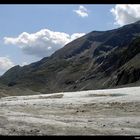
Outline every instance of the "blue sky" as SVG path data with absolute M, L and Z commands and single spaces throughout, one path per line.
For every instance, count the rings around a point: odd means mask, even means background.
M 54 51 L 64 46 L 68 42 L 78 37 L 94 30 L 107 30 L 111 29 L 116 28 L 122 25 L 127 24 L 127 22 L 123 21 L 125 19 L 116 19 L 119 13 L 118 9 L 122 7 L 121 6 L 117 9 L 116 5 L 111 5 L 113 4 L 108 5 L 92 4 L 84 5 L 70 4 L 57 5 L 53 4 L 53 5 L 48 4 L 44 5 L 34 5 L 0 5 L 0 47 L 0 75 L 4 72 L 9 68 L 14 65 L 19 65 L 28 64 L 35 61 L 39 60 L 45 56 L 45 50 L 47 56 L 51 55 Z M 125 13 L 127 11 L 122 11 L 123 7 L 120 11 Z M 47 37 L 47 41 L 45 43 L 45 37 Z M 112 7 L 114 10 L 114 12 L 111 12 Z M 82 13 L 78 14 L 78 12 L 83 12 L 83 16 Z M 115 24 L 116 21 L 119 24 Z M 66 34 L 60 34 L 64 32 Z M 49 47 L 46 48 L 47 44 Z M 129 23 L 133 21 L 128 21 Z M 55 32 L 61 33 L 59 34 Z M 42 37 L 44 38 L 42 41 Z M 25 43 L 24 41 L 28 41 Z M 8 37 L 5 39 L 3 38 Z

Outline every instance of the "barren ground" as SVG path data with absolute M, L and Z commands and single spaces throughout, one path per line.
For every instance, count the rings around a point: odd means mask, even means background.
M 140 87 L 132 87 L 130 88 L 111 89 L 105 90 L 96 90 L 76 92 L 55 93 L 55 94 L 24 96 L 14 96 L 4 97 L 0 99 L 0 135 L 139 135 L 140 133 Z

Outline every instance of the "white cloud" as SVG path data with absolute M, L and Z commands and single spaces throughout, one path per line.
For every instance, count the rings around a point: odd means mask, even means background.
M 29 64 L 27 62 L 23 62 L 20 66 L 24 66 Z
M 68 33 L 58 32 L 52 31 L 48 29 L 43 29 L 35 33 L 30 34 L 26 32 L 21 33 L 18 37 L 12 38 L 14 37 L 4 37 L 4 43 L 7 44 L 16 45 L 20 48 L 21 48 L 24 53 L 41 57 L 49 56 L 57 50 L 61 48 L 66 44 L 77 38 L 81 37 L 82 36 L 86 34 L 84 33 L 75 33 L 71 35 L 67 34 Z
M 74 12 L 78 14 L 80 17 L 85 18 L 83 17 L 88 17 L 88 11 L 84 6 L 80 5 L 78 9 L 79 10 L 74 10 Z
M 14 66 L 14 64 L 7 56 L 5 57 L 0 57 L 0 73 L 2 73 L 9 69 L 10 68 Z
M 115 7 L 110 10 L 113 15 L 114 15 L 115 19 L 115 24 L 122 26 L 126 24 L 129 24 L 137 21 L 140 20 L 140 4 L 117 4 Z

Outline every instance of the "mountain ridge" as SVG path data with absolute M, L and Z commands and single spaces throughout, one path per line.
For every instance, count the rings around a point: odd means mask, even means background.
M 140 77 L 140 71 L 139 67 L 140 65 L 139 61 L 140 45 L 140 21 L 115 29 L 104 31 L 93 31 L 67 44 L 62 48 L 58 50 L 49 57 L 46 57 L 37 62 L 32 63 L 23 67 L 17 66 L 14 67 L 9 70 L 0 77 L 0 82 L 8 86 L 13 87 L 23 87 L 28 88 L 32 90 L 37 91 L 44 93 L 67 91 L 87 90 L 94 89 L 111 88 L 124 85 L 130 84 L 139 81 Z

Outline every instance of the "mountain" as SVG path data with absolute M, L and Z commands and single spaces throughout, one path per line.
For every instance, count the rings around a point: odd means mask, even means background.
M 1 83 L 9 87 L 15 88 L 19 87 L 24 88 L 28 88 L 34 91 L 38 91 L 43 93 L 47 93 L 67 91 L 74 91 L 94 89 L 110 88 L 123 86 L 140 85 L 140 21 L 115 29 L 106 31 L 93 31 L 69 43 L 62 48 L 57 51 L 49 57 L 46 57 L 39 61 L 22 67 L 16 66 L 10 69 L 0 77 L 0 83 Z

